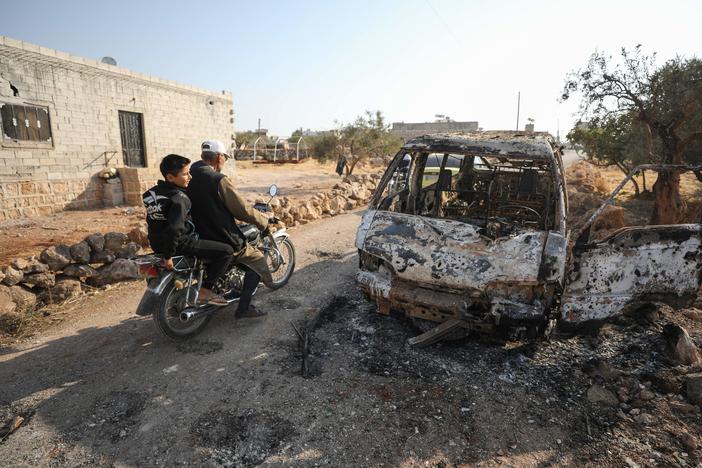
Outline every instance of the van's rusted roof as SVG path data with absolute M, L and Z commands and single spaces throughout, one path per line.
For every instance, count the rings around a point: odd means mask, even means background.
M 531 134 L 502 132 L 486 133 L 446 133 L 426 135 L 414 138 L 406 142 L 403 148 L 407 150 L 420 150 L 425 151 L 450 152 L 512 158 L 549 159 L 553 157 L 552 143 L 549 135 L 544 133 L 538 134 Z

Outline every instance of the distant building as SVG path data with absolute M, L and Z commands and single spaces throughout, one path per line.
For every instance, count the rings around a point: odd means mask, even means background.
M 207 138 L 217 138 L 229 145 L 232 141 L 234 113 L 231 92 L 217 93 L 135 72 L 107 63 L 75 56 L 55 50 L 0 36 L 0 191 L 0 220 L 43 215 L 66 208 L 100 207 L 108 203 L 106 190 L 119 189 L 128 204 L 141 204 L 141 193 L 159 177 L 158 165 L 162 157 L 172 152 L 199 159 L 201 141 Z M 108 167 L 116 168 L 119 176 L 108 184 L 96 175 Z
M 477 121 L 460 122 L 452 121 L 435 121 L 437 122 L 413 123 L 409 123 L 399 122 L 393 123 L 390 132 L 399 136 L 405 140 L 424 135 L 436 133 L 461 132 L 478 132 L 479 126 Z

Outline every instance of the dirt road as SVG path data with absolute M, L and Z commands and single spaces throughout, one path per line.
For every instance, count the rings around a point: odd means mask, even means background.
M 687 426 L 692 433 L 700 427 L 700 413 L 674 414 L 665 405 L 678 397 L 673 389 L 667 398 L 656 373 L 663 368 L 658 327 L 623 322 L 595 338 L 579 338 L 503 346 L 471 340 L 419 350 L 407 348 L 406 339 L 416 334 L 406 322 L 377 314 L 359 293 L 352 280 L 358 265 L 353 242 L 360 211 L 309 224 L 291 231 L 298 253 L 298 268 L 289 285 L 279 291 L 262 291 L 255 300 L 271 314 L 265 319 L 235 321 L 232 310 L 222 310 L 200 337 L 177 345 L 158 335 L 150 320 L 132 316 L 144 286 L 140 283 L 121 284 L 66 311 L 71 319 L 35 340 L 0 350 L 0 425 L 21 415 L 25 422 L 0 444 L 0 466 L 328 466 L 573 466 L 592 465 L 621 466 L 628 461 L 662 466 L 696 464 L 698 453 L 682 448 L 677 434 Z M 593 358 L 607 360 L 637 388 L 649 389 L 655 397 L 636 406 L 636 411 L 652 413 L 657 429 L 642 426 L 616 408 L 598 408 L 585 397 L 593 380 L 584 370 L 592 367 Z M 305 317 L 320 314 L 307 362 L 308 378 L 301 377 L 302 359 L 292 321 L 301 326 Z

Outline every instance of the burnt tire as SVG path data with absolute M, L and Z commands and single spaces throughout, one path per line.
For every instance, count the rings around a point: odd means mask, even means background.
M 185 322 L 180 319 L 180 314 L 184 307 L 184 299 L 188 288 L 176 289 L 173 278 L 166 286 L 158 301 L 152 314 L 152 318 L 158 330 L 164 335 L 170 339 L 175 340 L 184 340 L 201 332 L 208 323 L 211 318 L 211 313 Z

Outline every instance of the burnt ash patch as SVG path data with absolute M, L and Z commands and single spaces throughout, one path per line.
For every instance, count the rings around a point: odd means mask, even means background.
M 407 346 L 407 339 L 419 333 L 408 320 L 378 314 L 374 305 L 365 301 L 357 291 L 349 290 L 345 297 L 333 297 L 321 311 L 314 332 L 310 355 L 314 364 L 326 367 L 322 380 L 334 382 L 370 381 L 383 384 L 383 391 L 369 390 L 378 402 L 373 409 L 386 426 L 402 428 L 393 438 L 393 443 L 401 444 L 418 454 L 426 451 L 415 440 L 422 440 L 419 434 L 451 437 L 450 428 L 460 428 L 463 432 L 455 449 L 460 454 L 446 459 L 479 462 L 495 452 L 554 451 L 552 461 L 568 462 L 558 454 L 566 453 L 588 462 L 616 466 L 630 459 L 642 464 L 651 458 L 662 464 L 678 464 L 685 447 L 668 429 L 678 427 L 696 433 L 700 426 L 698 412 L 688 416 L 670 412 L 666 403 L 684 397 L 684 374 L 668 357 L 662 332 L 664 324 L 678 318 L 660 314 L 653 320 L 622 316 L 601 328 L 595 335 L 496 344 L 474 338 L 441 343 L 421 350 Z M 596 384 L 616 394 L 623 386 L 631 389 L 631 404 L 608 407 L 588 400 L 588 390 Z M 592 373 L 593 363 L 603 362 L 616 371 L 618 377 L 606 381 Z M 635 420 L 637 415 L 646 412 L 653 414 L 660 423 L 654 427 Z M 656 393 L 654 400 L 637 400 L 637 396 L 644 388 Z M 540 433 L 539 441 L 531 440 L 531 433 Z M 689 454 L 688 460 L 697 460 L 697 456 Z M 443 443 L 437 439 L 435 450 Z
M 89 413 L 72 433 L 75 439 L 94 437 L 99 440 L 109 440 L 115 443 L 126 437 L 138 420 L 139 415 L 145 410 L 149 396 L 145 393 L 130 391 L 112 391 L 98 398 Z
M 191 426 L 190 433 L 196 445 L 209 450 L 212 460 L 217 463 L 226 466 L 246 467 L 259 465 L 272 455 L 287 442 L 298 435 L 292 423 L 276 414 L 263 410 L 246 410 L 241 414 L 229 409 L 213 409 L 199 417 Z
M 214 353 L 222 350 L 223 346 L 221 342 L 202 340 L 191 339 L 178 344 L 176 348 L 178 352 L 186 354 L 206 355 Z

